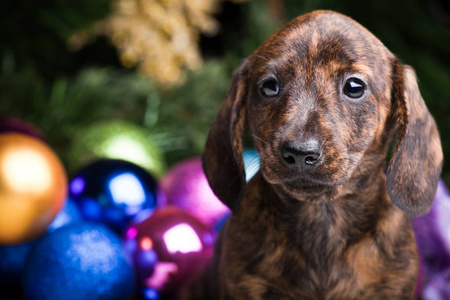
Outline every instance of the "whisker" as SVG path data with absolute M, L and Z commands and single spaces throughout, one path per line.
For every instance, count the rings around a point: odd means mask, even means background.
M 378 178 L 376 176 L 369 168 L 365 163 L 361 161 L 360 163 L 364 166 L 366 167 L 366 169 L 371 176 L 378 182 Z
M 255 54 L 252 54 L 249 56 L 253 56 L 263 59 L 268 62 L 270 61 L 268 57 L 267 59 L 267 57 Z
M 253 137 L 261 141 L 265 144 L 268 145 L 268 143 L 261 138 L 253 134 L 252 135 Z

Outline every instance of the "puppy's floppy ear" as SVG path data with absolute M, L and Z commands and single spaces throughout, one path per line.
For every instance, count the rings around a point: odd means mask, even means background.
M 243 196 L 246 182 L 244 165 L 242 156 L 243 152 L 242 140 L 247 128 L 247 107 L 246 103 L 247 93 L 248 63 L 244 62 L 239 69 L 235 71 L 229 91 L 226 100 L 211 127 L 206 143 L 203 155 L 203 168 L 210 185 L 217 197 L 235 213 Z
M 393 76 L 392 101 L 393 113 L 398 125 L 397 143 L 391 160 L 389 164 L 387 175 L 387 189 L 392 201 L 409 215 L 417 215 L 426 213 L 432 205 L 443 161 L 443 156 L 439 134 L 434 120 L 430 114 L 421 96 L 414 71 L 411 67 L 403 65 L 396 59 L 393 63 Z

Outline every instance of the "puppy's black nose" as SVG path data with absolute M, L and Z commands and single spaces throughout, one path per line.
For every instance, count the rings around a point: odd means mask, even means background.
M 314 139 L 311 139 L 304 142 L 287 142 L 282 145 L 281 150 L 281 154 L 285 162 L 289 167 L 294 168 L 309 169 L 313 168 L 316 163 L 321 159 L 322 155 L 322 151 L 318 141 Z

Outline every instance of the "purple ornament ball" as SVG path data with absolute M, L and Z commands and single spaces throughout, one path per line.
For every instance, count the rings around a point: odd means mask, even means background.
M 435 274 L 424 288 L 423 292 L 420 299 L 427 300 L 445 300 L 450 299 L 450 270 L 446 270 L 444 273 Z
M 440 180 L 437 187 L 436 194 L 433 205 L 430 212 L 433 216 L 436 221 L 436 230 L 438 234 L 442 239 L 446 249 L 447 253 L 450 253 L 450 216 L 450 195 L 449 191 L 445 185 L 444 181 Z
M 442 282 L 442 275 L 450 269 L 450 234 L 450 217 L 450 194 L 443 181 L 439 180 L 433 205 L 428 213 L 422 216 L 416 217 L 412 220 L 413 228 L 415 233 L 416 241 L 420 259 L 419 279 L 416 288 L 416 295 L 424 295 L 425 291 L 429 295 L 437 292 L 438 288 Z M 427 296 L 422 299 L 432 299 Z
M 36 127 L 27 122 L 15 117 L 6 117 L 4 118 L 0 118 L 0 134 L 9 133 L 18 133 L 23 134 L 34 137 L 40 140 L 46 142 L 43 133 Z
M 139 223 L 131 225 L 124 233 L 123 242 L 125 250 L 133 259 L 139 288 L 165 297 L 171 296 L 182 288 L 209 260 L 213 252 L 213 236 L 208 227 L 191 215 L 175 207 L 168 206 L 155 211 L 150 217 Z
M 425 274 L 425 277 L 432 277 L 434 273 L 441 272 L 449 268 L 450 268 L 450 237 L 448 233 L 450 230 L 450 218 L 448 217 L 450 214 L 450 195 L 443 181 L 441 179 L 438 183 L 436 194 L 433 205 L 428 213 L 422 216 L 416 217 L 413 220 L 413 227 L 415 234 L 418 250 L 423 260 L 423 270 Z
M 217 198 L 211 189 L 204 173 L 200 157 L 194 157 L 181 162 L 177 164 L 169 170 L 165 176 L 161 179 L 160 184 L 166 195 L 168 205 L 174 205 L 193 215 L 208 226 L 212 228 L 229 213 L 229 209 Z

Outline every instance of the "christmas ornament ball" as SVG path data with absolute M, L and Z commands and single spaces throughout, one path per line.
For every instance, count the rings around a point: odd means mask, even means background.
M 39 140 L 24 134 L 7 133 L 0 135 L 0 244 L 17 244 L 25 242 L 45 233 L 49 225 L 60 210 L 66 197 L 67 187 L 67 180 L 64 168 L 58 157 L 46 144 Z
M 32 249 L 39 241 L 39 239 L 16 245 L 4 246 L 0 246 L 0 300 L 4 296 L 12 297 L 12 299 L 18 299 L 21 292 L 21 282 L 26 263 L 28 256 Z
M 202 166 L 202 162 L 200 157 L 193 157 L 179 163 L 172 167 L 160 181 L 161 187 L 167 198 L 167 204 L 176 206 L 193 215 L 212 229 L 225 215 L 229 214 L 229 209 L 217 198 L 211 189 L 204 173 Z
M 450 229 L 450 194 L 443 181 L 440 180 L 437 187 L 436 194 L 433 204 L 430 210 L 427 214 L 413 218 L 412 223 L 419 252 L 424 262 L 424 270 L 427 277 L 433 274 L 442 272 L 450 267 L 450 237 L 448 233 Z
M 441 178 L 438 183 L 435 197 L 433 205 L 428 214 L 429 218 L 431 216 L 435 221 L 435 230 L 440 237 L 441 237 L 446 250 L 450 255 L 450 235 L 448 234 L 450 230 L 450 193 L 443 180 Z
M 4 118 L 0 118 L 0 134 L 7 133 L 17 133 L 24 134 L 29 136 L 34 137 L 40 140 L 45 141 L 44 135 L 38 128 L 27 122 L 18 118 L 12 117 L 6 117 Z
M 81 213 L 76 203 L 70 198 L 68 198 L 62 208 L 52 222 L 48 227 L 48 232 L 52 232 L 59 228 L 75 223 L 80 222 L 83 220 Z
M 421 295 L 423 299 L 447 299 L 445 298 L 432 298 L 431 294 L 445 291 L 444 287 L 450 282 L 450 238 L 449 234 L 450 228 L 450 193 L 443 180 L 439 180 L 433 205 L 428 213 L 422 216 L 417 216 L 412 219 L 412 223 L 414 231 L 419 255 L 420 259 L 419 278 L 416 288 L 416 294 Z
M 134 289 L 133 269 L 125 254 L 120 238 L 108 228 L 101 224 L 83 222 L 61 228 L 46 236 L 30 253 L 24 274 L 23 283 L 23 290 L 26 299 L 41 300 L 57 300 L 61 299 L 70 300 L 90 299 L 103 300 L 118 300 L 129 299 Z
M 243 155 L 243 159 L 245 168 L 246 176 L 246 180 L 247 182 L 251 180 L 255 174 L 259 171 L 260 165 L 260 159 L 259 155 L 257 151 L 253 149 L 244 149 Z
M 28 256 L 32 250 L 39 242 L 42 239 L 40 238 L 28 242 L 16 245 L 4 246 L 0 246 L 0 300 L 2 296 L 8 296 L 14 299 L 20 298 L 22 286 L 21 287 L 22 278 Z M 52 232 L 59 228 L 78 222 L 82 221 L 81 213 L 75 203 L 71 199 L 67 199 L 62 208 L 49 226 L 47 230 L 48 233 Z
M 107 159 L 103 159 L 92 163 L 85 167 L 75 174 L 69 185 L 69 196 L 79 206 L 82 216 L 87 220 L 104 223 L 117 232 L 121 232 L 136 215 L 144 210 L 151 211 L 156 207 L 158 201 L 164 198 L 158 187 L 156 180 L 144 169 L 128 161 Z
M 153 215 L 141 222 L 130 226 L 125 232 L 123 239 L 125 251 L 133 258 L 137 274 L 137 278 L 141 289 L 145 290 L 147 294 L 167 296 L 178 290 L 202 268 L 212 255 L 213 251 L 213 235 L 205 225 L 193 216 L 177 208 L 168 206 L 155 211 Z
M 424 288 L 422 295 L 417 299 L 430 300 L 443 300 L 450 299 L 450 269 L 448 269 L 441 273 L 435 274 Z
M 111 120 L 109 121 L 102 121 L 94 123 L 79 131 L 73 142 L 68 154 L 69 160 L 69 170 L 76 170 L 80 166 L 89 164 L 98 159 L 118 159 L 131 162 L 145 169 L 155 176 L 160 176 L 165 172 L 166 166 L 164 158 L 162 153 L 158 146 L 154 143 L 148 133 L 142 128 L 132 123 L 120 120 Z

